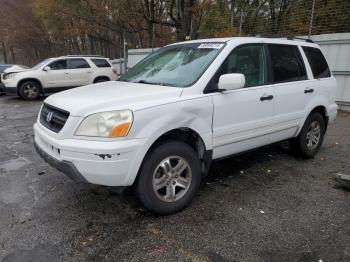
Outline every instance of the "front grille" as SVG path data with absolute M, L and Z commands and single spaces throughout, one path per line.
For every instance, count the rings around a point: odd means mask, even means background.
M 44 104 L 41 111 L 40 116 L 40 123 L 52 131 L 56 133 L 59 133 L 64 126 L 69 116 L 69 112 L 57 108 L 49 105 L 48 104 Z

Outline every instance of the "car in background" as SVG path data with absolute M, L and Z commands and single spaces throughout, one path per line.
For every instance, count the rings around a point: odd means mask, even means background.
M 41 62 L 32 68 L 23 70 L 8 71 L 1 76 L 1 81 L 4 85 L 4 90 L 6 94 L 14 94 L 19 96 L 26 100 L 35 100 L 42 94 L 57 92 L 80 86 L 107 81 L 116 80 L 117 78 L 117 72 L 108 59 L 100 56 L 74 56 L 70 55 L 47 59 Z
M 23 71 L 23 69 L 28 69 L 28 67 L 23 65 L 4 64 L 3 64 L 0 64 L 0 94 L 3 94 L 4 92 L 4 86 L 1 82 L 1 75 L 8 72 L 21 71 Z

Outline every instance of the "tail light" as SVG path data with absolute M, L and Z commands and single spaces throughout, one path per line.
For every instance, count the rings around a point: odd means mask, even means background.
M 116 68 L 112 68 L 113 73 L 117 75 L 117 71 Z

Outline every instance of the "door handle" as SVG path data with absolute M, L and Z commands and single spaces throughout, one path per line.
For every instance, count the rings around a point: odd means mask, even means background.
M 67 72 L 64 72 L 66 75 L 70 73 Z
M 271 100 L 273 99 L 273 95 L 267 95 L 269 96 L 263 95 L 265 96 L 260 97 L 260 101 Z
M 305 95 L 307 93 L 313 93 L 314 91 L 314 89 L 305 89 L 304 91 Z
M 92 73 L 92 71 L 87 71 L 88 74 Z

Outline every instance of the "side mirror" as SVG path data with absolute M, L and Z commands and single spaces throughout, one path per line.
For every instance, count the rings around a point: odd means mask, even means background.
M 225 74 L 220 76 L 218 86 L 219 90 L 223 90 L 221 91 L 228 90 L 233 90 L 243 88 L 245 85 L 245 77 L 243 74 L 237 73 L 233 73 L 229 74 Z
M 44 69 L 42 70 L 47 72 L 51 70 L 52 69 L 48 66 L 46 66 L 43 68 Z

